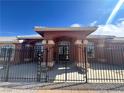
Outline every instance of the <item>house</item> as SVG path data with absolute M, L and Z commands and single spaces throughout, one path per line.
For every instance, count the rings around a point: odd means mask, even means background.
M 12 48 L 10 49 L 15 49 L 19 47 L 20 44 L 16 37 L 0 37 L 0 63 L 6 60 L 7 59 L 3 57 L 5 56 L 9 53 L 7 53 L 7 49 Z M 12 51 L 11 55 L 12 53 L 11 58 L 10 60 L 13 62 L 14 62 L 15 56 L 15 51 L 12 50 L 11 53 Z M 19 57 L 19 55 L 16 56 Z
M 124 37 L 118 37 L 106 35 L 90 35 L 87 37 L 88 43 L 88 49 L 89 49 L 93 52 L 91 54 L 89 50 L 88 50 L 89 52 L 89 57 L 88 55 L 89 62 L 95 62 L 104 63 L 111 64 L 115 64 L 119 65 L 124 64 L 124 51 L 123 53 L 124 49 Z
M 0 48 L 1 46 L 0 53 L 1 54 L 0 56 L 2 56 L 3 47 L 8 47 L 13 49 L 11 61 L 14 63 L 33 62 L 34 62 L 39 53 L 42 53 L 39 55 L 42 55 L 42 65 L 46 64 L 46 59 L 47 61 L 47 66 L 49 67 L 53 67 L 55 63 L 56 64 L 63 64 L 65 61 L 69 63 L 73 63 L 78 67 L 82 67 L 80 66 L 84 65 L 85 61 L 92 62 L 106 63 L 113 64 L 123 64 L 124 62 L 124 52 L 123 54 L 124 48 L 124 39 L 123 37 L 119 37 L 102 35 L 89 35 L 97 29 L 97 27 L 78 27 L 58 28 L 52 28 L 36 26 L 34 29 L 39 35 L 29 35 L 25 36 L 9 37 L 0 37 Z M 86 47 L 87 49 L 87 54 L 85 54 L 86 52 Z M 47 48 L 47 52 L 46 50 Z
M 24 36 L 8 37 L 0 37 L 0 54 L 1 62 L 4 61 L 5 61 L 4 55 L 5 57 L 8 53 L 7 54 L 8 49 L 12 48 L 11 49 L 11 60 L 10 60 L 11 62 L 16 64 L 18 63 L 22 63 L 28 61 L 32 61 L 33 59 L 33 50 L 35 46 L 41 42 L 43 38 L 41 36 L 35 35 L 31 36 L 33 35 L 27 35 L 29 36 Z
M 78 67 L 82 66 L 84 64 L 85 60 L 85 52 L 84 48 L 86 47 L 86 36 L 87 36 L 93 32 L 98 28 L 96 27 L 76 27 L 60 28 L 52 28 L 36 26 L 35 29 L 36 32 L 38 33 L 44 38 L 43 43 L 48 50 L 47 57 L 48 55 L 47 59 L 48 63 L 47 62 L 48 67 L 53 67 L 55 63 L 56 64 L 58 63 L 60 64 L 65 62 L 65 61 L 69 63 L 70 61 L 70 64 L 73 63 Z M 46 57 L 44 55 L 43 60 L 43 64 L 45 64 Z

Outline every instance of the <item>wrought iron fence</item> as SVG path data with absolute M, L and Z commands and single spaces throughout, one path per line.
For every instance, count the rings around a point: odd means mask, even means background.
M 34 53 L 34 49 L 32 48 L 26 48 L 26 47 L 22 49 L 18 48 L 17 49 L 2 47 L 4 48 L 0 48 L 0 80 L 3 81 L 36 81 L 37 65 L 34 61 L 35 59 Z
M 108 46 L 101 47 L 97 45 L 87 47 L 90 48 L 92 52 L 87 52 L 89 53 L 88 56 L 89 56 L 88 59 L 89 64 L 88 71 L 88 78 L 89 82 L 108 83 L 124 83 L 124 44 L 111 44 Z
M 78 56 L 84 58 L 83 63 L 82 60 L 79 63 L 80 67 L 77 66 L 73 60 L 73 59 L 68 60 L 64 60 L 63 58 L 67 58 L 65 56 L 73 56 L 77 55 L 75 51 L 74 50 L 73 55 L 70 55 L 73 53 L 70 51 L 66 51 L 67 46 L 63 46 L 60 51 L 62 50 L 63 52 L 65 51 L 66 53 L 62 53 L 65 55 L 61 55 L 63 61 L 64 62 L 55 62 L 53 67 L 52 68 L 48 68 L 48 54 L 51 49 L 55 49 L 55 47 L 48 48 L 44 48 L 44 46 L 34 46 L 36 47 L 32 47 L 14 48 L 16 49 L 4 47 L 0 48 L 0 81 L 18 81 L 23 82 L 21 81 L 38 82 L 78 82 L 87 83 L 85 82 L 92 83 L 124 83 L 124 46 L 118 47 L 120 46 L 112 46 L 106 47 L 92 46 L 85 48 L 87 47 L 77 47 L 79 48 L 83 48 L 81 52 L 84 52 L 84 55 L 82 55 Z M 69 45 L 68 47 L 72 49 L 76 46 Z M 53 62 L 57 60 L 57 58 L 53 58 Z M 58 57 L 58 55 L 54 54 L 55 56 L 53 57 Z

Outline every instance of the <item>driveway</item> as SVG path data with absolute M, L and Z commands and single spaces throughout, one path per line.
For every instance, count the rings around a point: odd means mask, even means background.
M 124 67 L 122 66 L 111 65 L 105 64 L 96 63 L 92 63 L 88 69 L 87 67 L 87 74 L 88 82 L 91 83 L 124 83 Z M 46 77 L 49 82 L 85 82 L 86 80 L 86 74 L 83 70 L 79 69 L 73 64 L 69 64 L 65 66 L 65 64 L 56 64 L 53 68 L 46 73 L 43 71 L 41 71 L 41 80 L 45 81 Z M 38 71 L 37 64 L 35 63 L 27 63 L 23 64 L 14 64 L 9 65 L 8 73 L 9 71 L 8 77 L 8 81 L 12 81 L 25 82 L 25 81 L 32 82 L 36 82 L 37 80 L 37 69 Z M 0 80 L 6 79 L 5 78 L 7 74 L 7 71 L 6 71 L 4 66 L 1 63 L 0 68 Z

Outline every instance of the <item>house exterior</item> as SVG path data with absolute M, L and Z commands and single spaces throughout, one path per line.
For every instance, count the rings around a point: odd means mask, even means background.
M 4 56 L 7 55 L 7 49 L 11 48 L 14 49 L 19 48 L 20 44 L 16 37 L 0 37 L 0 63 L 3 62 L 4 62 Z M 12 56 L 10 60 L 12 61 L 10 62 L 14 62 L 15 58 L 15 53 L 18 58 L 20 56 L 14 52 L 16 51 L 12 51 Z
M 30 62 L 34 61 L 34 53 L 35 51 L 34 50 L 35 46 L 39 45 L 37 44 L 42 45 L 41 43 L 43 39 L 41 36 L 37 35 L 29 35 L 27 36 L 17 36 L 18 41 L 20 41 L 21 45 L 20 43 L 20 48 L 18 52 L 20 53 L 20 57 L 19 62 Z M 23 52 L 20 52 L 21 51 Z
M 6 60 L 4 59 L 5 58 L 1 56 L 6 56 L 8 49 L 11 48 L 11 56 L 12 56 L 10 61 L 13 63 L 17 64 L 18 63 L 22 63 L 28 61 L 32 61 L 33 59 L 33 52 L 34 52 L 33 50 L 36 44 L 42 41 L 42 37 L 41 36 L 37 36 L 36 34 L 36 36 L 32 36 L 28 35 L 29 36 L 25 36 L 9 37 L 0 37 L 0 54 L 1 62 Z
M 47 54 L 46 51 L 43 53 L 43 56 L 42 65 L 44 65 L 47 59 L 48 63 L 47 62 L 48 67 L 53 67 L 54 65 L 59 63 L 60 64 L 64 63 L 64 61 L 72 62 L 73 63 L 78 67 L 82 66 L 82 63 L 83 65 L 85 61 L 92 62 L 106 63 L 115 64 L 123 64 L 124 62 L 124 38 L 122 37 L 118 38 L 120 37 L 101 35 L 89 35 L 97 29 L 97 27 L 81 27 L 83 28 L 78 27 L 60 28 L 46 28 L 38 26 L 33 29 L 40 35 L 27 36 L 7 37 L 0 37 L 0 56 L 2 56 L 2 52 L 4 47 L 8 47 L 13 49 L 12 53 L 11 62 L 16 63 L 14 64 L 26 62 L 31 62 L 35 61 L 35 57 L 38 55 L 36 53 L 40 51 L 41 52 L 47 49 L 48 49 Z M 87 54 L 85 55 L 85 50 L 87 47 Z M 3 59 L 0 59 L 1 63 Z M 86 59 L 85 58 L 86 55 L 87 56 Z
M 81 65 L 84 64 L 85 60 L 85 53 L 84 49 L 86 46 L 87 41 L 86 40 L 86 36 L 87 36 L 93 32 L 98 28 L 94 27 L 81 27 L 83 28 L 77 27 L 61 28 L 49 28 L 35 27 L 35 31 L 38 33 L 44 38 L 43 43 L 46 49 L 47 47 L 48 51 L 47 59 L 48 58 L 47 60 L 49 62 L 47 63 L 48 67 L 53 67 L 55 63 L 64 63 L 64 61 L 72 62 L 76 64 L 77 67 L 83 66 Z M 43 60 L 43 64 L 45 64 L 45 60 L 46 58 L 44 55 Z

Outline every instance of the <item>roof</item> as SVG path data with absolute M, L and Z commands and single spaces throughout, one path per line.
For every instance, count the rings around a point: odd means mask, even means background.
M 120 40 L 124 41 L 124 37 L 117 37 L 112 40 Z
M 43 37 L 39 35 L 26 35 L 22 36 L 17 36 L 18 39 L 43 39 Z
M 7 37 L 0 37 L 0 43 L 19 43 L 16 37 L 9 37 L 5 36 Z
M 124 37 L 115 37 L 115 38 L 111 40 L 111 42 L 116 43 L 124 43 Z
M 61 28 L 57 27 L 55 28 L 43 27 L 39 26 L 35 26 L 34 30 L 35 28 L 35 31 L 94 31 L 98 28 L 96 27 L 65 27 Z
M 124 43 L 124 37 L 119 37 L 108 35 L 90 35 L 86 37 L 88 38 L 86 39 L 92 39 L 90 40 L 95 39 L 107 39 L 108 42 L 117 43 Z M 108 41 L 108 39 L 109 39 L 109 40 Z
M 86 37 L 89 39 L 93 39 L 91 38 L 96 39 L 111 39 L 115 38 L 115 36 L 107 35 L 90 35 Z

